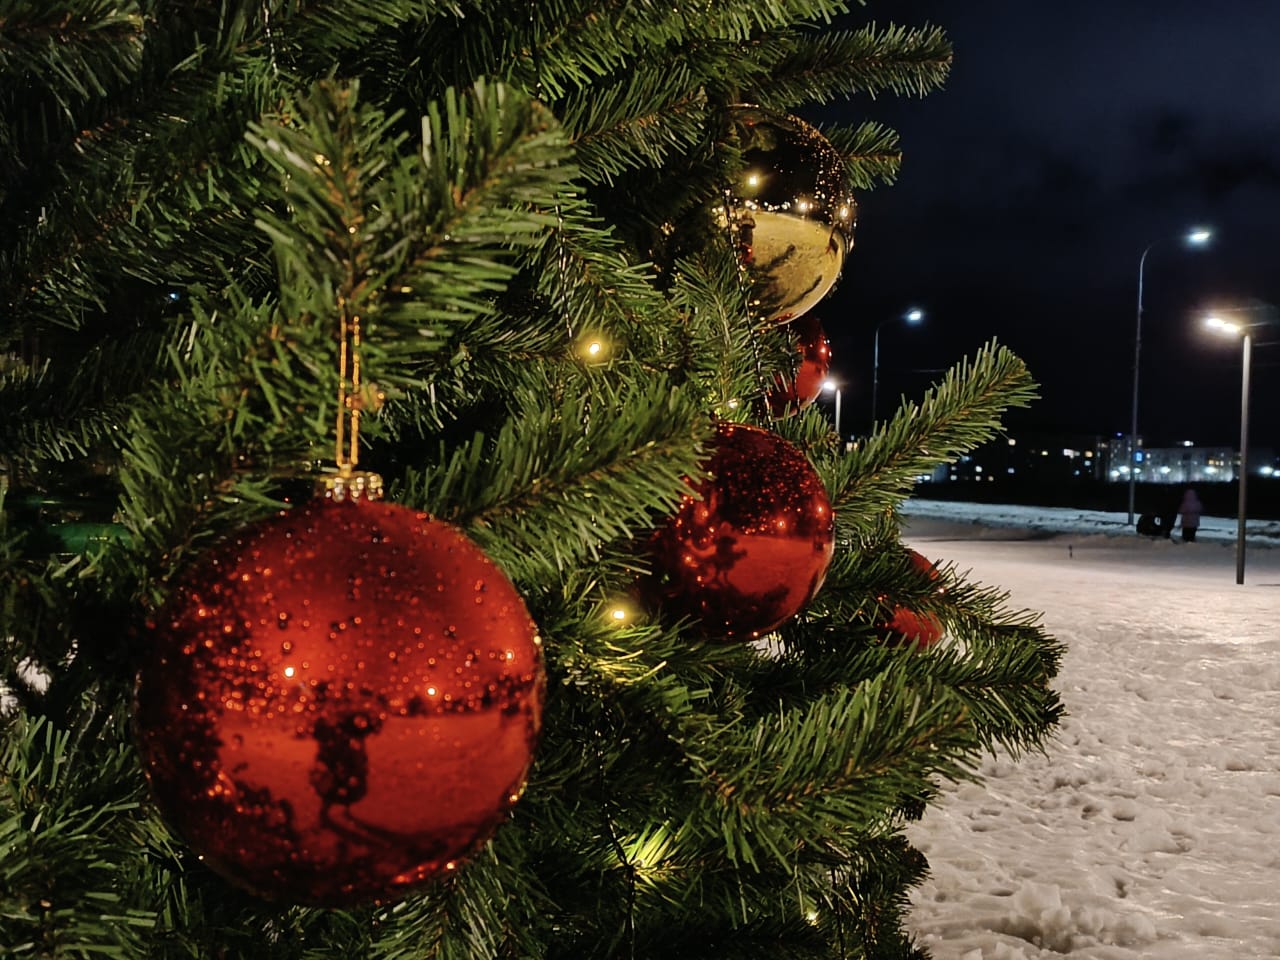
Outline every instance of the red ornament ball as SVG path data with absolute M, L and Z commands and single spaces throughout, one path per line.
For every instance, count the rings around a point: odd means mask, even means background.
M 794 376 L 790 379 L 779 377 L 776 382 L 776 389 L 769 393 L 768 400 L 771 414 L 775 417 L 782 417 L 806 407 L 818 397 L 829 372 L 831 359 L 830 343 L 819 320 L 809 315 L 797 319 L 790 325 L 795 332 L 797 349 L 800 355 L 800 362 Z
M 943 635 L 944 629 L 941 622 L 934 614 L 914 611 L 895 604 L 893 616 L 883 627 L 882 633 L 886 642 L 915 645 L 919 649 L 925 649 L 937 643 Z M 908 549 L 908 554 L 914 566 L 933 580 L 938 578 L 937 565 L 915 550 Z
M 833 554 L 834 514 L 820 479 L 801 451 L 774 433 L 752 426 L 722 422 L 717 428 L 712 455 L 706 465 L 713 477 L 694 486 L 675 516 L 655 532 L 650 542 L 654 576 L 642 587 L 646 597 L 676 615 L 696 617 L 706 634 L 727 638 L 756 638 L 780 626 L 811 601 L 823 582 Z
M 217 873 L 264 898 L 321 906 L 345 906 L 401 896 L 451 868 L 489 837 L 522 792 L 540 725 L 544 688 L 540 638 L 521 598 L 502 572 L 458 530 L 412 509 L 380 502 L 316 500 L 253 526 L 207 554 L 180 581 L 152 626 L 150 657 L 139 674 L 135 708 L 137 739 L 152 793 L 164 816 Z

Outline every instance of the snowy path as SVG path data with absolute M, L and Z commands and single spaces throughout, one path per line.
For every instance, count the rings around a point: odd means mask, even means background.
M 910 518 L 903 540 L 933 559 L 953 561 L 974 580 L 1008 589 L 1012 606 L 1043 611 L 1046 627 L 1069 647 L 1057 685 L 1069 712 L 1046 756 L 987 759 L 985 784 L 955 786 L 908 834 L 930 860 L 932 877 L 913 897 L 912 929 L 937 960 L 1044 960 L 1065 957 L 1099 960 L 1247 960 L 1280 957 L 1280 550 L 1251 550 L 1246 585 L 1234 584 L 1234 550 L 1222 543 L 1178 543 L 1084 533 L 1014 540 L 1020 533 Z

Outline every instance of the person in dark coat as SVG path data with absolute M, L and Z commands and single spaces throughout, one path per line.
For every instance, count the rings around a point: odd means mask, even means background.
M 1187 488 L 1179 505 L 1178 512 L 1180 517 L 1181 537 L 1184 542 L 1193 542 L 1200 523 L 1202 505 L 1194 489 Z

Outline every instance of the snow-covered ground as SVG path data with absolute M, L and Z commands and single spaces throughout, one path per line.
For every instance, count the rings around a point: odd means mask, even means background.
M 1069 713 L 1044 755 L 987 758 L 982 785 L 953 785 L 908 835 L 930 860 L 932 877 L 914 894 L 911 929 L 937 960 L 1137 960 L 1252 960 L 1280 955 L 1280 523 L 1249 524 L 1244 585 L 1236 585 L 1235 519 L 1205 518 L 1197 543 L 1140 538 L 1125 526 L 1126 514 L 911 501 L 903 509 L 904 541 L 932 559 L 953 563 L 972 580 L 1004 588 L 1013 607 L 1041 611 L 1046 628 L 1069 648 L 1056 684 Z

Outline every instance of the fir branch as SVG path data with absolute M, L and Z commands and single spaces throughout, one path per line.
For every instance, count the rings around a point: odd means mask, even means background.
M 362 0 L 357 4 L 335 0 L 272 0 L 269 8 L 263 7 L 262 35 L 280 51 L 277 55 L 295 61 L 306 60 L 315 64 L 317 75 L 349 51 L 365 45 L 391 30 L 403 30 L 409 24 L 445 15 L 463 16 L 463 4 L 454 0 Z
M 153 913 L 130 906 L 121 879 L 137 872 L 144 853 L 133 817 L 142 787 L 131 748 L 121 742 L 101 749 L 77 750 L 71 729 L 58 729 L 46 721 L 18 719 L 6 725 L 0 768 L 0 863 L 4 863 L 0 905 L 0 941 L 17 955 L 89 957 L 113 954 L 127 956 L 145 953 L 148 934 L 155 924 Z M 41 812 L 33 817 L 26 813 L 34 808 Z
M 625 69 L 628 64 L 650 59 L 661 50 L 696 44 L 706 38 L 736 43 L 742 61 L 751 59 L 743 44 L 802 21 L 829 21 L 847 7 L 837 0 L 765 0 L 761 2 L 720 2 L 708 10 L 677 6 L 637 4 L 614 0 L 602 4 L 558 1 L 539 5 L 536 21 L 530 27 L 528 40 L 515 49 L 540 50 L 539 54 L 526 53 L 518 79 L 552 100 Z
M 601 546 L 617 538 L 627 538 L 650 525 L 652 515 L 672 512 L 687 491 L 686 478 L 698 475 L 698 460 L 710 431 L 693 399 L 661 382 L 616 391 L 604 384 L 564 398 L 557 407 L 546 407 L 528 396 L 493 439 L 480 435 L 448 456 L 441 450 L 438 466 L 420 473 L 410 470 L 397 497 L 462 527 L 516 578 L 554 576 L 564 568 L 598 556 Z
M 1061 715 L 1061 704 L 1049 685 L 1057 673 L 1064 649 L 1042 629 L 1037 613 L 1009 609 L 1007 593 L 962 580 L 949 565 L 936 569 L 936 577 L 921 573 L 895 540 L 891 543 L 840 552 L 833 564 L 822 594 L 806 617 L 781 631 L 787 653 L 760 677 L 760 686 L 777 692 L 783 703 L 802 703 L 806 691 L 830 689 L 841 682 L 857 683 L 905 657 L 916 671 L 951 691 L 964 705 L 976 741 L 988 752 L 999 745 L 1016 757 L 1027 749 L 1039 749 Z M 886 625 L 899 607 L 937 618 L 945 626 L 949 639 L 924 653 L 888 634 Z
M 633 263 L 618 236 L 603 224 L 586 203 L 568 197 L 556 210 L 557 225 L 526 269 L 534 274 L 537 293 L 545 299 L 548 310 L 557 316 L 571 338 L 600 337 L 607 341 L 607 358 L 614 361 L 631 360 L 642 363 L 652 355 L 665 330 L 677 322 L 677 309 L 658 289 L 658 279 L 650 263 Z
M 860 93 L 872 96 L 887 91 L 900 95 L 922 96 L 944 85 L 952 60 L 952 48 L 943 31 L 937 27 L 911 28 L 889 25 L 880 27 L 872 23 L 858 30 L 813 32 L 798 36 L 792 53 L 772 66 L 769 82 L 749 91 L 754 103 L 782 108 L 801 102 L 826 102 L 838 96 L 848 97 Z
M 819 129 L 844 159 L 846 183 L 851 190 L 870 190 L 879 185 L 887 185 L 895 182 L 901 164 L 902 154 L 897 132 L 875 122 L 869 121 L 852 128 L 823 125 Z
M 238 279 L 245 280 L 244 266 L 254 260 L 244 241 L 253 239 L 252 223 L 242 215 L 257 182 L 246 164 L 255 158 L 241 140 L 245 122 L 279 97 L 279 83 L 268 63 L 249 55 L 255 42 L 234 29 L 235 18 L 221 29 L 197 22 L 205 12 L 197 8 L 190 14 L 197 24 L 151 24 L 147 45 L 149 66 L 137 80 L 103 98 L 63 136 L 38 127 L 21 138 L 32 165 L 5 198 L 5 215 L 22 225 L 13 245 L 0 249 L 1 298 L 41 325 L 60 324 L 73 330 L 111 307 L 111 292 L 121 276 L 136 277 L 171 290 L 199 281 L 219 285 L 228 259 L 239 260 Z
M 503 291 L 516 272 L 515 250 L 538 241 L 553 221 L 533 205 L 551 206 L 572 171 L 562 163 L 566 150 L 549 117 L 535 105 L 504 88 L 479 84 L 467 98 L 448 92 L 443 105 L 428 106 L 422 156 L 391 159 L 398 143 L 389 133 L 395 119 L 358 106 L 355 88 L 318 87 L 303 115 L 307 128 L 261 127 L 250 138 L 289 177 L 290 211 L 287 217 L 265 213 L 258 221 L 277 243 L 287 314 L 336 329 L 337 309 L 360 315 L 366 327 L 364 359 L 374 380 L 403 388 L 422 385 L 403 365 L 444 346 L 443 333 L 491 309 L 488 299 Z
M 577 133 L 574 139 L 578 159 L 588 182 L 613 183 L 620 174 L 641 167 L 658 167 L 671 158 L 694 149 L 706 137 L 707 99 L 699 85 L 686 78 L 674 92 L 670 87 L 672 67 L 678 71 L 682 65 L 644 63 L 626 72 L 623 82 L 611 86 L 597 85 L 567 100 L 562 107 L 566 125 Z M 643 90 L 643 81 L 651 81 L 652 90 Z
M 104 340 L 90 344 L 82 356 L 76 353 L 85 347 L 78 343 L 61 351 L 56 340 L 42 348 L 52 356 L 33 367 L 14 358 L 8 369 L 0 373 L 0 396 L 11 415 L 0 424 L 0 459 L 7 460 L 15 470 L 34 471 L 44 461 L 65 462 L 86 458 L 95 451 L 108 460 L 131 409 L 130 394 L 142 389 L 165 345 L 163 337 L 153 331 L 139 331 L 116 340 Z
M 724 837 L 726 855 L 736 862 L 755 866 L 765 854 L 781 864 L 790 862 L 797 851 L 832 833 L 875 833 L 887 828 L 887 814 L 902 796 L 924 789 L 933 778 L 961 779 L 971 776 L 978 749 L 961 703 L 945 688 L 914 675 L 901 660 L 879 675 L 862 681 L 855 690 L 836 690 L 797 708 L 766 717 L 743 729 L 730 728 L 692 738 L 718 747 L 691 757 L 694 768 L 706 779 L 713 820 L 705 828 Z
M 71 117 L 73 105 L 106 93 L 113 86 L 131 78 L 141 66 L 143 47 L 143 16 L 136 1 L 120 3 L 115 0 L 34 0 L 8 0 L 0 6 L 0 85 L 11 90 L 33 86 L 46 92 L 66 117 Z
M 677 261 L 671 299 L 682 319 L 662 344 L 661 362 L 688 377 L 704 391 L 710 409 L 723 418 L 742 419 L 750 414 L 752 403 L 773 384 L 769 371 L 781 369 L 783 357 L 792 362 L 792 349 L 777 325 L 763 326 L 753 318 L 750 283 L 736 257 L 726 243 L 706 249 L 700 256 Z
M 536 922 L 556 908 L 527 859 L 517 824 L 501 826 L 496 836 L 464 868 L 443 877 L 421 895 L 375 913 L 375 935 L 367 951 L 360 954 L 373 960 L 470 960 L 477 957 L 528 957 L 541 952 Z
M 920 404 L 905 404 L 886 425 L 880 426 L 864 445 L 840 460 L 820 465 L 842 531 L 855 536 L 868 527 L 866 518 L 881 510 L 890 510 L 908 494 L 917 476 L 992 438 L 1001 429 L 1000 416 L 1006 408 L 1026 406 L 1037 396 L 1036 387 L 1022 361 L 1004 347 L 991 343 L 947 372 L 940 384 L 930 389 Z

